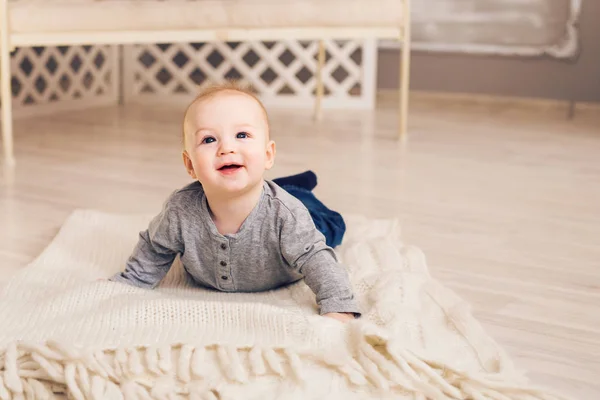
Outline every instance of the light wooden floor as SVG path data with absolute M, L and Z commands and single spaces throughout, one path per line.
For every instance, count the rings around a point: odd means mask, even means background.
M 321 179 L 316 193 L 331 207 L 345 213 L 360 213 L 374 217 L 396 217 L 402 220 L 405 241 L 423 248 L 433 275 L 470 302 L 477 317 L 514 357 L 518 366 L 531 371 L 530 377 L 579 399 L 600 399 L 600 115 L 589 111 L 568 122 L 560 112 L 460 106 L 416 101 L 411 105 L 410 140 L 404 148 L 392 140 L 396 124 L 395 109 L 383 106 L 376 112 L 326 112 L 323 122 L 314 124 L 308 112 L 279 111 L 272 114 L 274 134 L 278 147 L 276 166 L 269 178 L 313 168 Z M 188 181 L 179 156 L 180 109 L 130 107 L 126 109 L 109 108 L 16 121 L 17 168 L 14 176 L 4 175 L 0 189 L 0 262 L 2 277 L 26 265 L 48 244 L 65 218 L 74 208 L 91 208 L 122 212 L 156 212 L 166 195 Z

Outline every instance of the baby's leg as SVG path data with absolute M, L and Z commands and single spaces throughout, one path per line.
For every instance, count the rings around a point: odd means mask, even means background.
M 314 222 L 317 229 L 325 236 L 327 245 L 331 247 L 336 247 L 341 243 L 346 230 L 346 226 L 343 218 L 339 213 L 328 208 L 309 190 L 291 185 L 282 186 L 282 188 L 301 201 L 308 210 Z
M 311 191 L 316 187 L 317 183 L 317 178 L 314 172 L 309 170 L 299 174 L 274 179 L 273 182 L 282 187 L 290 185 L 305 189 Z

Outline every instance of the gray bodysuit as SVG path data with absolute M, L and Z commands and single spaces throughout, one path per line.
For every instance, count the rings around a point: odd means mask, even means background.
M 219 233 L 211 217 L 207 199 L 200 183 L 194 182 L 176 191 L 168 198 L 159 214 L 153 218 L 147 229 L 141 232 L 139 240 L 123 271 L 113 276 L 111 280 L 146 288 L 155 288 L 167 273 L 178 253 L 184 268 L 198 284 L 227 292 L 251 292 L 271 290 L 303 279 L 315 294 L 321 314 L 332 312 L 344 312 L 360 314 L 346 270 L 339 264 L 333 249 L 326 245 L 324 235 L 317 230 L 307 209 L 300 201 L 271 181 L 265 181 L 259 202 L 244 222 L 237 233 L 225 235 Z

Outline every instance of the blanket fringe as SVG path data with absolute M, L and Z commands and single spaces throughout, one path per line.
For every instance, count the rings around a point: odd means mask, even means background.
M 350 381 L 355 382 L 347 372 L 363 374 L 369 382 L 385 392 L 391 388 L 397 388 L 423 398 L 444 400 L 448 399 L 501 400 L 566 400 L 566 398 L 551 392 L 547 389 L 525 384 L 516 384 L 510 381 L 503 380 L 501 374 L 467 372 L 458 370 L 449 365 L 431 361 L 403 348 L 399 342 L 389 339 L 384 332 L 374 325 L 355 323 L 351 338 L 355 341 L 352 346 L 355 350 L 354 356 L 360 366 L 358 371 L 333 363 L 327 364 L 333 367 L 337 366 L 339 371 L 347 376 Z M 325 359 L 326 363 L 331 359 Z
M 209 385 L 216 376 L 235 383 L 244 383 L 257 376 L 272 375 L 289 378 L 301 385 L 306 378 L 306 363 L 311 362 L 325 366 L 345 377 L 350 384 L 369 389 L 410 394 L 415 398 L 429 399 L 558 400 L 565 399 L 540 388 L 504 381 L 498 374 L 472 373 L 456 370 L 450 366 L 427 360 L 405 349 L 374 326 L 357 321 L 349 324 L 348 334 L 351 351 L 342 355 L 312 352 L 290 348 L 276 348 L 262 347 L 238 348 L 228 345 L 195 346 L 188 344 L 158 347 L 119 348 L 100 351 L 89 351 L 53 341 L 42 344 L 15 342 L 0 352 L 0 400 L 27 399 L 52 399 L 57 392 L 77 400 L 181 399 L 216 400 L 220 398 L 218 391 Z

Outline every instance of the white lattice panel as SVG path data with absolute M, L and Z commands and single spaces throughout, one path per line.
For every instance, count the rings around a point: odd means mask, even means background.
M 125 100 L 137 102 L 158 102 L 178 100 L 188 101 L 204 85 L 229 79 L 239 79 L 252 85 L 266 104 L 282 107 L 313 107 L 316 84 L 318 42 L 283 41 L 273 42 L 262 42 L 250 41 L 239 43 L 214 42 L 208 43 L 186 43 L 127 46 L 125 51 L 124 88 Z M 325 89 L 324 108 L 370 108 L 374 107 L 376 68 L 376 42 L 372 40 L 360 41 L 325 41 L 326 61 L 322 74 Z
M 17 48 L 11 55 L 11 60 L 13 107 L 15 116 L 32 115 L 56 111 L 80 108 L 116 102 L 118 98 L 118 48 L 114 46 L 62 46 L 58 47 L 47 47 Z

